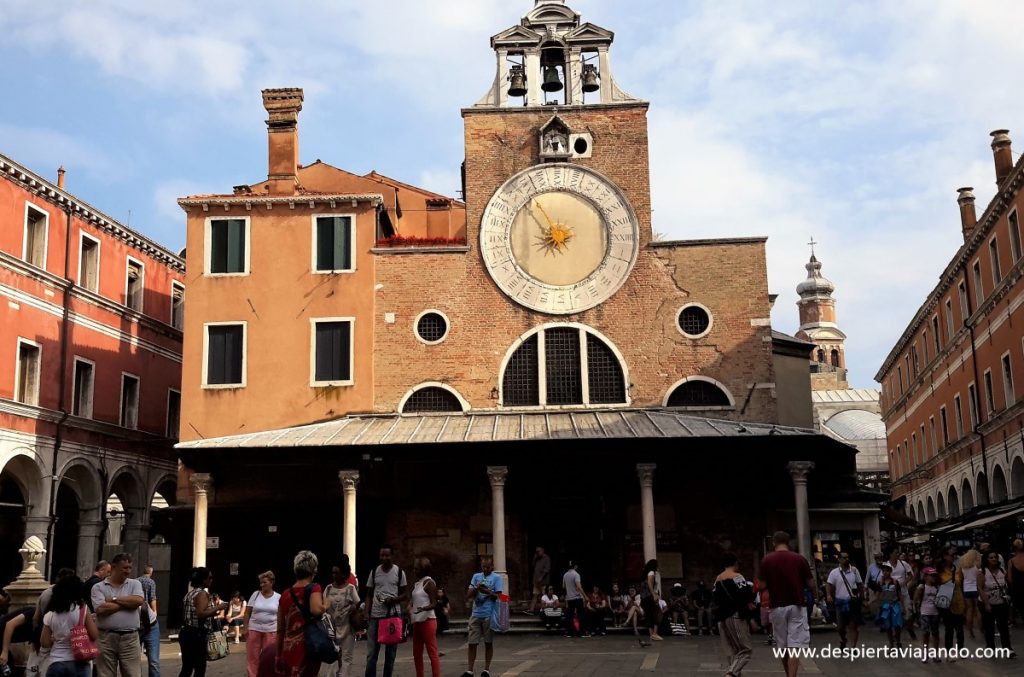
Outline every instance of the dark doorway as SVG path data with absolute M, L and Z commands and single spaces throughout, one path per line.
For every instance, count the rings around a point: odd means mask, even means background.
M 61 567 L 76 569 L 78 551 L 80 510 L 77 497 L 62 481 L 58 489 L 56 505 L 56 523 L 54 528 L 53 547 L 53 553 L 51 559 L 51 579 Z

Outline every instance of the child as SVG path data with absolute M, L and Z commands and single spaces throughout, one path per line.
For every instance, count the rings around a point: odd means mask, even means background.
M 892 565 L 886 562 L 882 564 L 882 578 L 880 582 L 880 595 L 881 605 L 878 617 L 878 622 L 882 629 L 888 633 L 890 647 L 902 648 L 901 633 L 904 625 L 903 612 L 901 601 L 902 597 L 901 584 L 892 577 Z
M 928 662 L 928 655 L 929 641 L 933 650 L 938 650 L 939 612 L 935 602 L 938 591 L 938 574 L 936 568 L 926 566 L 923 570 L 924 583 L 918 586 L 915 592 L 915 607 L 920 620 L 920 624 L 923 631 L 923 642 L 925 653 L 922 659 L 923 664 Z M 942 662 L 936 654 L 933 658 L 933 662 Z

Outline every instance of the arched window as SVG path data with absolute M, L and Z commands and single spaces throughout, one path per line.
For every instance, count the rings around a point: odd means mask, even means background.
M 690 379 L 676 387 L 669 396 L 666 407 L 693 407 L 697 408 L 718 407 L 727 407 L 731 405 L 730 398 L 724 390 L 714 383 L 701 379 Z
M 507 360 L 502 377 L 502 404 L 506 407 L 627 404 L 625 371 L 616 351 L 600 337 L 586 328 L 574 325 L 544 327 L 524 340 Z
M 840 355 L 838 349 L 833 349 L 831 352 L 831 362 L 832 366 L 836 367 L 840 367 Z
M 817 362 L 821 363 L 825 363 L 825 351 L 822 349 L 818 349 L 817 352 Z
M 414 391 L 406 400 L 402 408 L 402 413 L 463 412 L 463 407 L 458 397 L 452 391 L 436 386 L 427 386 Z

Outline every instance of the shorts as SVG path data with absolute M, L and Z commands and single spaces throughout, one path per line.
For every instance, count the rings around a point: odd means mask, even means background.
M 468 635 L 467 642 L 471 645 L 477 645 L 482 641 L 486 644 L 493 644 L 493 633 L 491 627 L 491 618 L 471 617 L 468 624 Z
M 965 591 L 963 594 L 964 599 L 969 600 L 975 600 L 979 598 L 979 591 Z
M 940 621 L 940 616 L 936 614 L 937 615 L 920 615 L 920 626 L 923 632 L 938 636 Z
M 244 625 L 244 621 L 241 619 L 235 619 L 229 622 L 230 627 L 240 627 Z
M 837 625 L 844 627 L 854 625 L 858 626 L 863 625 L 862 610 L 862 605 L 859 600 L 846 601 L 846 604 L 840 604 L 838 599 L 835 608 Z
M 806 608 L 802 605 L 792 605 L 771 609 L 771 621 L 773 628 L 773 636 L 779 648 L 808 648 L 810 643 L 810 633 Z

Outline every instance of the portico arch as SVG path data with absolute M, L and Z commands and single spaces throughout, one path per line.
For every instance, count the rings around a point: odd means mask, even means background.
M 1011 493 L 1014 498 L 1019 498 L 1024 496 L 1024 457 L 1015 458 L 1011 467 Z
M 936 513 L 935 502 L 931 496 L 927 497 L 926 512 L 926 519 L 927 523 L 931 523 L 937 520 Z
M 985 506 L 990 504 L 990 496 L 987 475 L 983 472 L 979 472 L 977 476 L 975 485 L 976 503 L 977 506 Z
M 993 468 L 992 483 L 992 497 L 994 503 L 999 503 L 1007 500 L 1008 494 L 1008 488 L 1005 474 L 1001 466 L 997 465 Z
M 949 517 L 958 517 L 960 514 L 960 507 L 958 493 L 955 486 L 950 486 L 948 490 L 947 507 Z
M 961 489 L 963 509 L 964 512 L 970 511 L 975 507 L 974 496 L 971 485 L 968 478 L 964 478 L 961 484 Z

